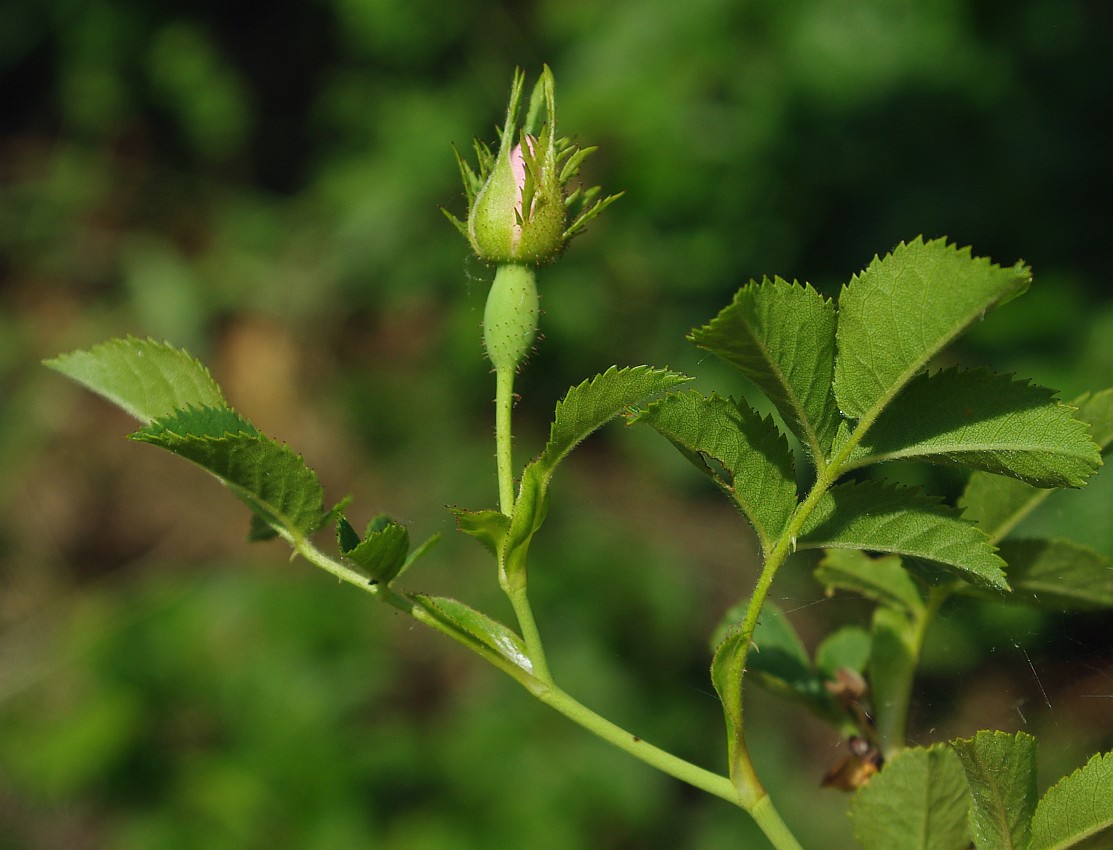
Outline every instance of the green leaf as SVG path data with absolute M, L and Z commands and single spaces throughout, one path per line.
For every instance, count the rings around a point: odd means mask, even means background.
M 669 371 L 640 366 L 620 369 L 613 367 L 569 390 L 562 400 L 557 403 L 549 440 L 536 463 L 553 468 L 580 442 L 607 422 L 645 399 L 691 380 L 688 376 Z
M 971 475 L 959 504 L 965 518 L 975 523 L 995 541 L 1002 539 L 1051 494 L 1050 490 L 1036 488 L 1024 483 L 985 473 L 976 472 Z M 1092 437 L 1104 455 L 1113 448 L 1113 388 L 1091 395 L 1087 394 L 1071 402 L 1077 409 L 1077 418 L 1090 424 Z
M 886 461 L 914 459 L 950 466 L 964 466 L 1013 477 L 1040 487 L 1078 487 L 1099 468 L 1101 456 L 1084 423 L 1073 417 L 1073 409 L 1056 401 L 1052 391 L 987 371 L 951 369 L 914 379 L 882 413 L 850 456 L 845 469 Z
M 1024 482 L 983 472 L 975 472 L 970 477 L 958 504 L 964 519 L 975 524 L 994 541 L 1000 540 L 1054 491 L 1035 487 Z
M 509 586 L 524 580 L 528 548 L 533 536 L 541 526 L 547 513 L 549 483 L 557 465 L 581 441 L 604 424 L 640 402 L 691 379 L 678 373 L 641 366 L 621 369 L 614 367 L 571 389 L 557 405 L 549 440 L 541 454 L 526 466 L 508 531 L 503 540 L 500 555 L 500 567 L 504 584 Z
M 374 584 L 388 584 L 398 576 L 406 562 L 409 545 L 408 531 L 401 525 L 384 516 L 377 517 L 371 521 L 362 540 L 349 523 L 343 516 L 337 516 L 337 541 L 341 554 L 365 571 L 371 578 Z
M 199 417 L 198 428 L 204 428 L 210 421 L 204 411 L 190 410 L 176 413 L 166 420 L 157 420 L 134 434 L 132 439 L 161 447 L 193 462 L 215 475 L 257 514 L 273 526 L 284 530 L 296 540 L 317 530 L 325 514 L 322 488 L 314 472 L 290 449 L 259 433 L 231 433 L 218 437 L 192 435 L 188 428 L 191 415 Z
M 1070 541 L 1026 540 L 1005 540 L 1000 547 L 1000 553 L 1008 565 L 1008 579 L 1013 591 L 1012 598 L 1045 608 L 1056 610 L 1088 610 L 1113 607 L 1113 561 L 1090 549 Z
M 859 626 L 843 626 L 827 636 L 816 649 L 815 658 L 815 667 L 825 681 L 835 680 L 840 670 L 848 669 L 860 674 L 865 672 L 871 653 L 872 640 L 869 632 Z
M 458 529 L 462 532 L 479 540 L 493 555 L 497 557 L 510 524 L 510 518 L 499 511 L 493 510 L 470 511 L 450 506 L 449 510 L 456 520 Z
M 855 794 L 849 812 L 856 838 L 866 850 L 965 850 L 970 840 L 967 828 L 968 791 L 962 768 L 955 753 L 947 745 L 937 745 L 928 749 L 918 748 L 907 749 L 895 755 L 875 777 Z
M 1113 847 L 1113 771 L 1113 752 L 1093 756 L 1086 765 L 1060 781 L 1046 792 L 1038 804 L 1032 822 L 1032 842 L 1030 850 L 1104 850 Z
M 183 350 L 150 339 L 142 340 L 130 336 L 99 344 L 88 350 L 78 350 L 47 361 L 45 365 L 65 375 L 115 404 L 144 423 L 168 415 L 176 408 L 193 407 L 226 408 L 222 393 L 205 367 Z
M 533 665 L 522 639 L 509 628 L 460 601 L 449 598 L 414 594 L 410 597 L 418 603 L 442 626 L 446 627 L 489 659 L 511 672 L 524 673 L 532 678 Z
M 1012 735 L 1001 732 L 981 731 L 971 739 L 960 739 L 950 742 L 962 764 L 972 796 L 969 825 L 976 847 L 980 850 L 1027 850 L 1031 836 L 1030 821 L 1036 805 L 1036 738 L 1022 732 Z
M 814 574 L 815 578 L 830 592 L 841 590 L 855 593 L 883 605 L 900 609 L 912 614 L 917 614 L 923 611 L 923 601 L 916 584 L 903 567 L 900 557 L 892 555 L 875 558 L 860 550 L 848 549 L 831 549 L 826 551 Z
M 942 239 L 925 242 L 920 238 L 908 244 L 901 243 L 887 257 L 875 260 L 841 290 L 838 306 L 837 348 L 834 387 L 839 409 L 849 418 L 872 418 L 941 350 L 992 307 L 1024 291 L 1030 283 L 1030 270 L 1021 263 L 1006 270 L 982 258 L 972 258 L 969 248 L 959 249 Z
M 739 290 L 732 303 L 708 324 L 692 331 L 689 338 L 694 344 L 715 354 L 739 370 L 766 394 L 789 427 L 814 458 L 822 461 L 831 447 L 839 419 L 831 390 L 835 345 L 835 312 L 833 304 L 808 285 L 790 284 L 778 278 L 759 283 L 753 282 Z
M 835 487 L 820 500 L 802 528 L 797 543 L 800 548 L 858 549 L 918 558 L 941 564 L 968 581 L 1000 590 L 1008 590 L 1003 570 L 1004 562 L 997 556 L 986 535 L 962 519 L 950 508 L 912 488 L 895 486 L 881 482 L 846 483 Z
M 1113 388 L 1109 388 L 1102 391 L 1084 396 L 1072 403 L 1078 407 L 1077 417 L 1083 421 L 1090 423 L 1092 437 L 1105 453 L 1113 446 Z
M 260 433 L 253 424 L 228 407 L 204 408 L 190 406 L 171 411 L 167 415 L 147 424 L 141 431 L 146 437 L 155 437 L 164 433 L 178 437 L 209 437 L 218 438 L 228 434 L 245 434 L 258 437 Z
M 791 450 L 771 419 L 763 419 L 745 404 L 714 395 L 708 398 L 695 391 L 668 395 L 638 414 L 633 421 L 648 424 L 676 445 L 682 453 L 724 490 L 752 524 L 766 554 L 774 546 L 797 504 L 796 484 Z

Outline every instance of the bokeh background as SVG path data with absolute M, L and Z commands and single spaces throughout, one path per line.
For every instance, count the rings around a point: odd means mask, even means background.
M 123 439 L 133 422 L 40 366 L 40 359 L 126 333 L 172 340 L 208 362 L 237 409 L 305 455 L 335 500 L 350 492 L 355 525 L 384 510 L 442 543 L 407 579 L 409 588 L 458 596 L 508 619 L 484 551 L 454 531 L 444 505 L 493 506 L 492 380 L 482 359 L 478 328 L 490 270 L 475 262 L 437 207 L 463 207 L 452 151 L 500 122 L 513 67 L 554 68 L 562 130 L 602 149 L 586 164 L 586 179 L 627 194 L 541 278 L 544 338 L 519 384 L 518 459 L 542 446 L 553 404 L 567 387 L 615 363 L 669 365 L 724 393 L 745 391 L 739 380 L 685 344 L 683 333 L 712 316 L 744 281 L 767 274 L 810 281 L 828 293 L 902 238 L 945 235 L 1005 264 L 1023 257 L 1037 272 L 1032 292 L 997 312 L 949 356 L 1031 376 L 1071 395 L 1113 385 L 1113 300 L 1109 286 L 1113 6 L 1102 0 L 811 0 L 651 0 L 200 2 L 5 0 L 0 22 L 0 848 L 388 848 L 392 850 L 764 847 L 744 815 L 610 751 L 461 650 L 296 561 L 279 544 L 246 544 L 247 510 L 194 468 Z M 723 767 L 721 714 L 707 679 L 707 634 L 754 577 L 754 545 L 742 520 L 654 435 L 614 426 L 589 441 L 562 468 L 531 569 L 533 592 L 556 672 L 575 695 L 644 737 L 714 769 Z M 940 618 L 919 680 L 911 734 L 920 743 L 989 727 L 1040 732 L 1045 782 L 1113 743 L 1113 650 L 1107 614 L 1070 615 L 957 603 Z M 817 788 L 843 744 L 800 710 L 753 694 L 751 746 L 786 818 L 809 847 L 850 847 L 845 795 Z M 803 557 L 788 567 L 773 592 L 811 646 L 828 629 L 869 615 L 854 599 L 824 599 Z M 1110 553 L 1112 488 L 1098 483 L 1042 520 Z M 894 470 L 948 496 L 962 484 L 951 475 Z

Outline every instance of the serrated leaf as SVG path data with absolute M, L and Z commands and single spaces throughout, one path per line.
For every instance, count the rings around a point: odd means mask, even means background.
M 324 515 L 323 490 L 315 474 L 298 455 L 262 434 L 238 433 L 218 437 L 182 435 L 168 429 L 162 420 L 156 421 L 132 435 L 132 439 L 161 447 L 197 464 L 217 477 L 256 513 L 273 526 L 283 529 L 297 540 L 317 530 Z M 175 415 L 171 422 L 181 425 L 181 417 Z
M 1046 792 L 1037 805 L 1032 821 L 1032 842 L 1030 850 L 1107 850 L 1113 843 L 1113 752 L 1093 756 L 1086 765 L 1060 781 Z
M 777 278 L 747 285 L 738 291 L 732 303 L 708 324 L 692 331 L 689 338 L 694 344 L 715 354 L 739 370 L 766 394 L 791 430 L 820 464 L 832 445 L 839 418 L 831 390 L 835 345 L 835 312 L 833 304 L 808 285 L 791 284 Z
M 1053 493 L 1049 490 L 1036 488 L 1022 482 L 975 471 L 970 477 L 959 503 L 965 518 L 975 523 L 995 541 L 1003 538 L 1046 499 Z M 1092 437 L 1104 455 L 1113 448 L 1113 388 L 1071 401 L 1073 406 L 1077 407 L 1077 418 L 1090 424 Z
M 227 434 L 245 434 L 257 437 L 260 433 L 252 423 L 228 407 L 204 408 L 189 406 L 174 410 L 162 417 L 147 424 L 141 431 L 148 436 L 156 436 L 165 432 L 178 437 L 221 437 Z
M 913 748 L 902 751 L 892 758 L 872 780 L 855 794 L 849 812 L 856 838 L 866 850 L 963 850 L 970 844 L 967 824 L 968 790 L 962 768 L 955 753 L 947 745 L 937 745 L 929 749 Z
M 1013 477 L 1040 487 L 1078 487 L 1099 468 L 1101 456 L 1084 423 L 1073 417 L 1073 409 L 1056 401 L 1052 391 L 981 370 L 951 369 L 914 378 L 881 414 L 848 459 L 845 469 L 886 461 L 911 459 L 952 466 L 963 466 Z
M 1010 598 L 1053 610 L 1089 610 L 1113 607 L 1113 561 L 1087 547 L 1066 540 L 1034 540 L 1018 539 L 1001 542 L 1000 553 L 1008 565 L 1008 579 L 1013 592 Z
M 689 380 L 687 375 L 641 366 L 621 369 L 614 367 L 571 389 L 557 405 L 549 440 L 541 454 L 527 465 L 523 472 L 518 496 L 500 554 L 500 565 L 504 586 L 523 580 L 529 543 L 547 515 L 549 483 L 557 465 L 581 441 L 604 424 L 645 399 Z
M 850 549 L 831 549 L 826 551 L 814 573 L 815 579 L 829 591 L 840 590 L 856 593 L 880 604 L 901 609 L 909 613 L 917 614 L 923 610 L 923 601 L 916 584 L 903 567 L 900 557 L 892 555 L 875 558 L 860 550 Z
M 1021 264 L 1004 269 L 983 258 L 972 258 L 969 248 L 960 249 L 941 239 L 925 242 L 919 238 L 911 243 L 901 243 L 886 258 L 876 259 L 841 290 L 838 305 L 837 348 L 834 388 L 840 411 L 851 419 L 872 418 L 940 351 L 993 306 L 1024 291 L 1030 283 L 1030 270 Z
M 971 835 L 978 850 L 1027 850 L 1031 836 L 1030 821 L 1036 805 L 1036 738 L 1022 732 L 1012 735 L 1001 732 L 981 731 L 971 739 L 959 739 L 951 742 L 964 770 L 972 798 L 969 822 Z
M 1008 590 L 1003 569 L 1004 563 L 997 555 L 985 534 L 960 518 L 954 510 L 912 488 L 895 486 L 881 482 L 845 483 L 833 488 L 818 502 L 802 528 L 797 543 L 800 548 L 856 549 L 918 558 L 941 564 L 968 581 L 999 590 Z
M 753 526 L 766 554 L 772 549 L 797 505 L 796 485 L 791 450 L 771 419 L 763 419 L 745 404 L 714 395 L 709 398 L 695 391 L 668 395 L 638 414 L 633 421 L 648 424 L 672 442 L 699 468 L 713 479 L 737 505 Z
M 142 422 L 148 422 L 170 414 L 174 409 L 192 406 L 218 408 L 227 406 L 219 388 L 205 367 L 183 350 L 149 339 L 143 340 L 128 336 L 99 344 L 88 350 L 78 350 L 47 361 L 45 365 L 63 374 L 117 405 Z
M 649 397 L 691 380 L 688 376 L 669 371 L 640 366 L 620 369 L 613 367 L 573 388 L 557 403 L 554 418 L 550 428 L 550 438 L 538 460 L 542 465 L 555 466 L 580 442 L 596 430 L 628 409 Z
M 373 583 L 389 584 L 402 570 L 409 548 L 409 535 L 405 527 L 385 517 L 377 518 L 370 523 L 362 540 L 344 516 L 338 516 L 337 521 L 337 541 L 341 554 L 365 571 L 371 578 Z
M 533 677 L 533 665 L 522 639 L 509 628 L 460 601 L 449 598 L 414 594 L 410 597 L 420 603 L 427 612 L 443 625 L 448 627 L 490 657 L 505 663 L 499 666 L 507 666 Z
M 498 556 L 502 543 L 509 528 L 510 518 L 498 510 L 490 510 L 470 511 L 450 506 L 449 510 L 456 520 L 458 529 L 462 532 L 479 540 L 493 555 Z

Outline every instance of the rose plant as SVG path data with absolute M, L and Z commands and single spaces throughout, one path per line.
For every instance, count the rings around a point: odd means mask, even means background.
M 645 763 L 745 810 L 779 850 L 801 847 L 758 776 L 747 749 L 744 685 L 752 682 L 807 707 L 846 736 L 851 753 L 826 782 L 853 792 L 849 809 L 857 839 L 868 850 L 991 848 L 1093 848 L 1113 846 L 1113 753 L 1098 755 L 1041 795 L 1036 786 L 1036 740 L 1030 735 L 990 731 L 928 747 L 907 746 L 905 723 L 927 628 L 947 600 L 959 596 L 1065 608 L 1113 608 L 1113 563 L 1096 552 L 1065 540 L 1019 539 L 1009 536 L 1028 512 L 1059 489 L 1083 487 L 1113 443 L 1113 389 L 1061 403 L 1051 390 L 983 369 L 931 368 L 941 351 L 998 305 L 1023 294 L 1033 280 L 1027 265 L 998 266 L 942 239 L 913 239 L 874 259 L 830 300 L 808 285 L 773 278 L 749 283 L 709 322 L 691 331 L 687 339 L 731 366 L 766 398 L 775 415 L 762 416 L 740 398 L 681 389 L 688 376 L 643 365 L 610 369 L 575 386 L 557 403 L 546 447 L 519 470 L 511 458 L 514 379 L 534 345 L 539 317 L 538 270 L 558 259 L 570 239 L 618 197 L 573 184 L 589 149 L 558 135 L 553 75 L 545 68 L 519 124 L 526 78 L 515 74 L 506 119 L 495 148 L 475 142 L 476 169 L 456 153 L 469 206 L 464 220 L 447 213 L 479 259 L 496 267 L 482 323 L 485 349 L 495 374 L 498 508 L 453 510 L 459 529 L 486 547 L 516 617 L 515 629 L 455 599 L 405 591 L 399 581 L 434 540 L 411 549 L 408 529 L 385 515 L 360 534 L 345 518 L 346 500 L 328 507 L 317 477 L 297 453 L 266 436 L 230 406 L 205 367 L 170 344 L 128 337 L 60 356 L 47 364 L 133 414 L 143 425 L 131 437 L 163 448 L 210 471 L 248 505 L 253 539 L 280 537 L 303 559 L 455 641 L 512 677 L 532 696 Z M 544 521 L 556 469 L 584 438 L 614 418 L 659 432 L 722 491 L 751 525 L 763 558 L 759 579 L 727 613 L 711 640 L 711 681 L 723 707 L 726 731 L 725 773 L 691 763 L 600 716 L 562 688 L 551 669 L 528 595 L 528 553 Z M 768 593 L 780 570 L 794 568 L 803 549 L 823 552 L 814 578 L 831 592 L 856 594 L 874 605 L 869 623 L 840 628 L 809 653 Z M 967 485 L 956 507 L 871 474 L 893 459 L 969 469 Z M 327 527 L 335 528 L 335 551 L 328 554 L 313 538 Z

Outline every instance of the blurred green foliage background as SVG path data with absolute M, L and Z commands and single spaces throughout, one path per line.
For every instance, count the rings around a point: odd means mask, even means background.
M 277 545 L 246 545 L 247 511 L 196 470 L 123 440 L 129 420 L 39 367 L 41 358 L 127 332 L 167 339 L 208 361 L 235 407 L 304 454 L 335 498 L 352 492 L 356 525 L 385 510 L 424 535 L 447 534 L 407 586 L 461 597 L 509 619 L 484 552 L 454 532 L 443 506 L 489 507 L 495 502 L 490 376 L 481 357 L 479 323 L 489 274 L 438 212 L 464 203 L 451 151 L 500 122 L 513 66 L 554 68 L 563 131 L 602 149 L 587 162 L 585 181 L 628 193 L 541 278 L 544 338 L 519 385 L 518 459 L 540 449 L 553 403 L 567 387 L 614 363 L 671 365 L 726 393 L 745 388 L 682 341 L 749 279 L 767 274 L 810 281 L 828 293 L 902 238 L 945 235 L 1005 264 L 1022 257 L 1036 269 L 1036 286 L 969 336 L 955 356 L 1033 377 L 1070 395 L 1113 384 L 1113 300 L 1109 288 L 1113 8 L 1103 0 L 812 0 L 650 0 L 203 2 L 6 0 L 0 16 L 0 848 L 614 848 L 763 846 L 744 816 L 610 751 L 462 652 L 295 562 Z M 721 714 L 708 682 L 706 635 L 754 577 L 754 549 L 745 524 L 653 436 L 612 427 L 577 451 L 557 480 L 550 522 L 535 548 L 532 587 L 555 671 L 573 693 L 644 737 L 717 770 L 723 765 Z M 945 613 L 925 664 L 912 732 L 922 742 L 993 727 L 1041 732 L 1048 779 L 1113 743 L 1113 651 L 1106 616 L 1055 616 L 973 604 Z M 849 847 L 844 796 L 816 788 L 843 745 L 802 713 L 754 695 L 751 744 L 786 817 L 809 847 Z M 773 591 L 809 640 L 868 613 L 853 599 L 822 599 L 802 558 Z M 1113 554 L 1113 486 L 1099 478 L 1086 504 L 1045 518 Z M 902 472 L 945 494 L 961 484 L 946 476 Z

